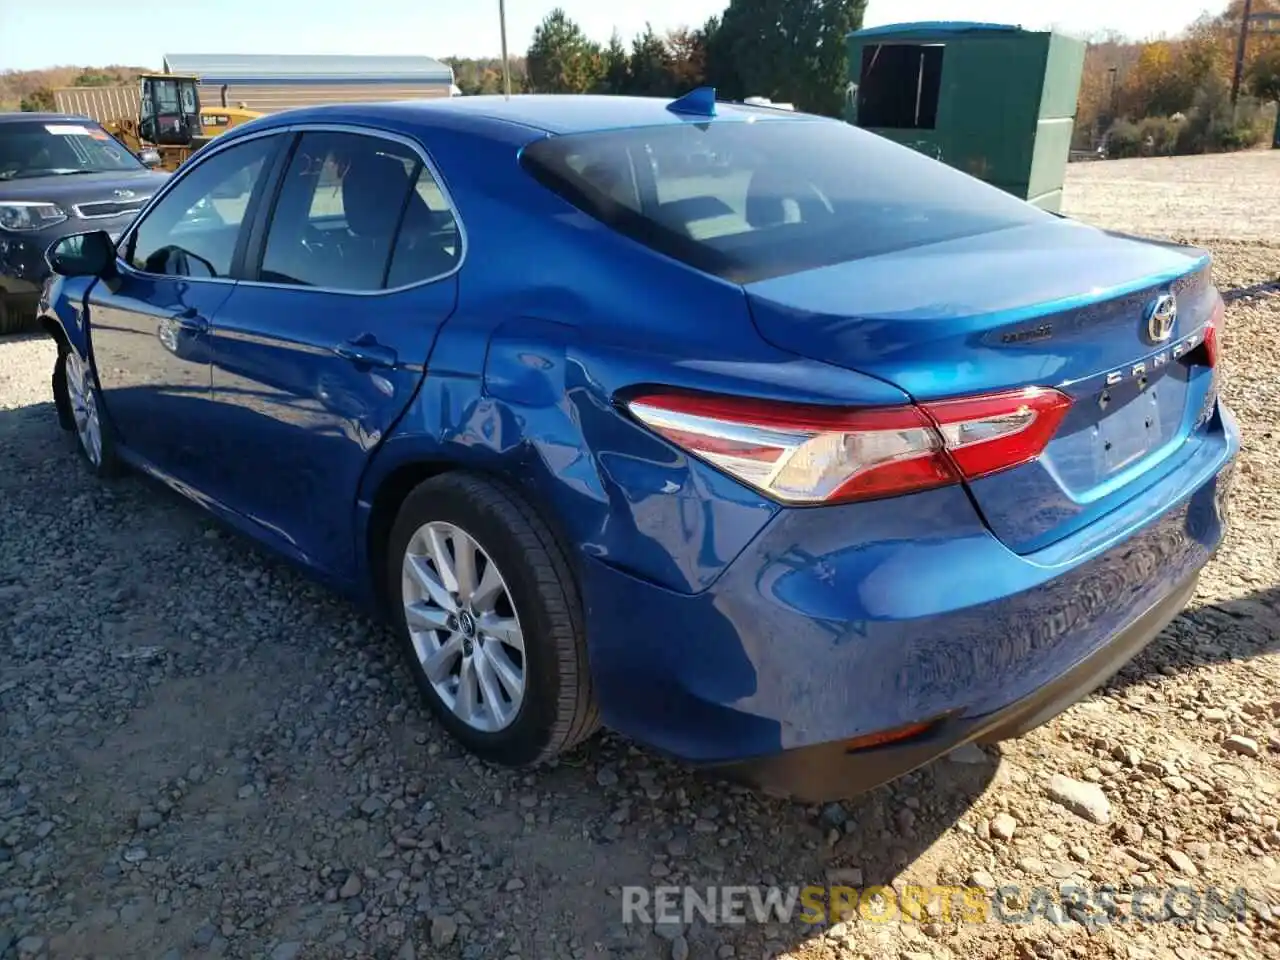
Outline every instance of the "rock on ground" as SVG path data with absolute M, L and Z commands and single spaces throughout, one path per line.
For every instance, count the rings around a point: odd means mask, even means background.
M 1110 804 L 1101 787 L 1096 784 L 1078 781 L 1060 774 L 1054 774 L 1049 782 L 1047 790 L 1049 797 L 1064 806 L 1073 813 L 1096 824 L 1107 824 L 1110 820 Z

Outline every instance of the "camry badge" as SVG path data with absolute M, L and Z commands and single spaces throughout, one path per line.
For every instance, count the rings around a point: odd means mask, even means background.
M 1147 324 L 1148 336 L 1152 342 L 1159 343 L 1169 340 L 1172 335 L 1177 315 L 1177 306 L 1176 297 L 1172 294 L 1165 294 L 1157 298 L 1152 307 Z
M 116 198 L 123 199 L 129 199 L 136 196 L 135 192 L 127 189 L 113 189 L 113 194 Z

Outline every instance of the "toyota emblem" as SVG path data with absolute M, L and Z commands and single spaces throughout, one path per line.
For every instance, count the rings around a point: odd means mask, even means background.
M 1168 340 L 1172 336 L 1177 316 L 1177 304 L 1176 297 L 1172 294 L 1166 294 L 1158 297 L 1152 307 L 1147 326 L 1150 340 L 1155 343 L 1160 343 Z

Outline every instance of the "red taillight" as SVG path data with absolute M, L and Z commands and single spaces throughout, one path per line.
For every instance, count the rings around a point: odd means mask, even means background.
M 979 477 L 1032 460 L 1042 452 L 1071 403 L 1069 397 L 1050 389 L 1032 388 L 990 395 L 891 408 L 846 409 L 683 393 L 651 393 L 631 399 L 627 407 L 638 420 L 676 445 L 779 500 L 803 504 L 826 503 L 899 495 Z
M 1219 339 L 1221 326 L 1225 317 L 1225 304 L 1220 296 L 1205 327 L 1203 337 L 1203 343 L 1205 350 L 1206 365 L 1212 368 L 1217 366 L 1220 353 L 1220 346 Z
M 1056 390 L 1041 388 L 1029 388 L 1024 390 L 923 404 L 924 408 L 936 422 L 944 438 L 947 451 L 966 479 L 974 479 L 1034 460 L 1041 454 L 1056 431 L 1071 404 L 1070 398 Z

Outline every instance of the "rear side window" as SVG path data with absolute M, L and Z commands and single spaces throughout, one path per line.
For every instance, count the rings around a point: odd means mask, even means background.
M 714 121 L 546 138 L 525 148 L 522 157 L 527 170 L 546 186 L 612 228 L 660 252 L 723 279 L 745 283 L 918 246 L 1022 225 L 1052 216 L 1006 193 L 888 140 L 843 123 L 814 120 L 761 120 L 753 122 Z
M 397 239 L 385 285 L 392 289 L 444 274 L 453 269 L 461 255 L 461 239 L 458 226 L 444 194 L 428 167 L 418 164 L 414 188 Z
M 414 150 L 402 143 L 375 136 L 338 132 L 319 131 L 304 133 L 293 155 L 274 208 L 259 275 L 262 281 L 356 292 L 389 289 L 448 273 L 460 254 L 456 222 L 431 173 Z

